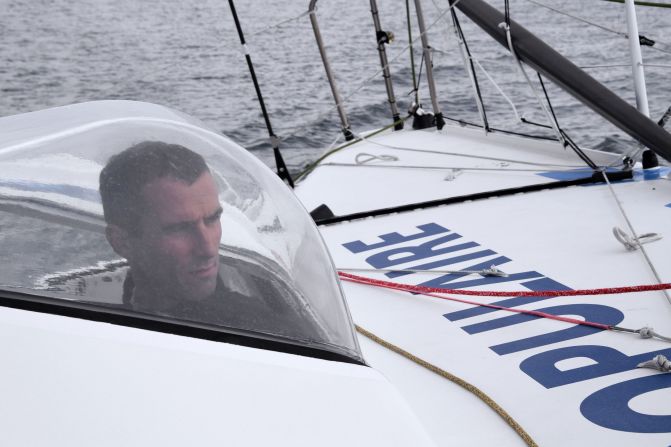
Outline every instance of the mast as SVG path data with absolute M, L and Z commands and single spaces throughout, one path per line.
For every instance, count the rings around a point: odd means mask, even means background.
M 543 42 L 515 21 L 510 20 L 510 28 L 517 57 L 535 70 L 551 80 L 568 93 L 625 132 L 667 160 L 671 162 L 671 135 L 658 125 L 589 75 L 548 45 Z M 457 8 L 504 47 L 508 48 L 506 31 L 498 26 L 506 20 L 502 13 L 481 0 L 448 0 Z

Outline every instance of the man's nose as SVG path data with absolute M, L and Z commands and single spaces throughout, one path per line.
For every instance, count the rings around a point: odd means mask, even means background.
M 217 229 L 207 225 L 201 221 L 195 226 L 194 233 L 194 248 L 197 254 L 201 256 L 213 257 L 218 254 L 219 241 L 217 237 Z

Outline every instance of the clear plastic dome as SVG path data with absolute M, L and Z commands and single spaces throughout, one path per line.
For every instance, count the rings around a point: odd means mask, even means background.
M 144 314 L 238 330 L 334 352 L 362 360 L 351 321 L 330 256 L 313 222 L 289 189 L 268 168 L 234 142 L 211 131 L 193 119 L 160 106 L 126 101 L 104 101 L 77 105 L 3 118 L 0 139 L 0 247 L 3 263 L 0 275 L 0 287 L 60 299 L 92 303 L 109 308 L 117 307 Z

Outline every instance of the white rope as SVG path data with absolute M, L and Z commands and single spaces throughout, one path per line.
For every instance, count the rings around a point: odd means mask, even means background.
M 637 234 L 621 202 L 608 178 L 606 173 L 603 169 L 601 173 L 622 215 L 623 216 L 628 227 L 643 255 L 655 278 L 659 284 L 662 284 L 663 282 L 647 252 L 636 235 Z M 666 289 L 662 291 L 670 305 L 671 303 L 671 297 Z
M 657 233 L 646 233 L 638 236 L 634 236 L 630 235 L 620 228 L 618 227 L 613 227 L 613 233 L 617 240 L 623 244 L 627 250 L 632 251 L 636 250 L 643 244 L 653 242 L 662 239 L 662 236 Z
M 566 147 L 566 142 L 555 121 L 546 106 L 540 95 L 537 91 L 527 74 L 521 62 L 517 56 L 512 42 L 512 38 L 509 25 L 504 22 L 498 25 L 505 30 L 509 50 L 515 63 L 516 63 L 527 82 L 530 88 L 540 105 L 557 136 L 557 138 L 562 145 Z
M 648 368 L 657 370 L 661 372 L 667 372 L 665 373 L 671 372 L 671 361 L 661 354 L 656 356 L 651 360 L 637 364 L 637 368 Z
M 327 148 L 327 152 L 328 151 L 332 150 L 335 146 L 340 140 L 343 136 L 343 133 L 339 131 L 336 137 Z
M 640 336 L 641 338 L 646 339 L 654 338 L 657 339 L 664 341 L 671 342 L 671 338 L 663 336 L 662 335 L 655 332 L 653 328 L 649 327 L 644 327 L 636 331 Z
M 390 155 L 380 154 L 382 155 L 375 155 L 367 153 L 362 152 L 355 156 L 355 165 L 365 165 L 370 162 L 375 161 L 389 162 L 398 161 L 398 157 Z
M 514 115 L 517 122 L 523 122 L 518 112 L 516 107 L 512 101 L 503 91 L 500 87 L 490 75 L 476 58 L 471 57 L 470 59 L 480 68 L 487 78 L 493 85 L 497 91 L 501 94 L 511 107 Z

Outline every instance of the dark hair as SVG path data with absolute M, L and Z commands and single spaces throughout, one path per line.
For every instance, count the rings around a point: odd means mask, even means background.
M 204 172 L 210 172 L 202 156 L 180 145 L 166 143 L 158 141 L 144 141 L 112 156 L 99 175 L 99 186 L 106 223 L 112 223 L 130 231 L 137 229 L 143 205 L 141 199 L 141 193 L 144 186 L 154 180 L 165 177 L 169 177 L 183 181 L 189 185 L 196 181 Z

